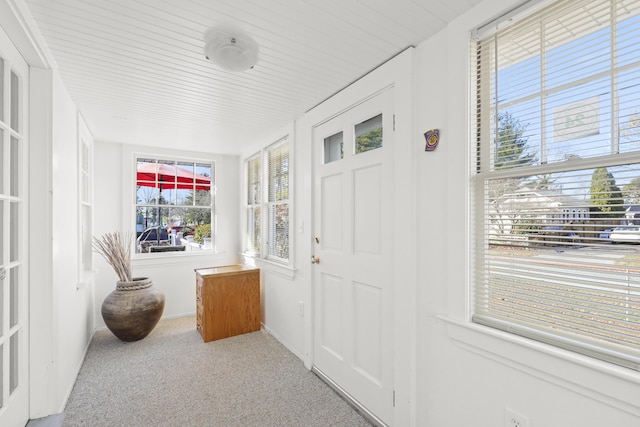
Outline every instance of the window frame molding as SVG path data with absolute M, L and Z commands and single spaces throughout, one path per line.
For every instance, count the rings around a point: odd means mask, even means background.
M 286 265 L 290 265 L 291 253 L 291 226 L 292 222 L 291 209 L 291 200 L 290 196 L 292 193 L 291 185 L 290 152 L 290 135 L 286 135 L 264 148 L 263 165 L 263 186 L 264 202 L 262 211 L 267 220 L 264 224 L 268 227 L 263 227 L 262 242 L 261 252 L 264 259 L 272 262 L 276 264 Z M 270 216 L 270 211 L 272 206 L 280 205 L 281 204 L 287 204 L 288 214 L 288 233 L 287 237 L 289 248 L 289 257 L 286 259 L 269 254 L 270 243 L 269 238 L 271 229 Z M 269 200 L 269 194 L 271 181 L 270 172 L 271 173 L 269 156 L 271 152 L 276 150 L 287 144 L 288 171 L 287 176 L 288 193 L 286 201 L 273 201 Z
M 449 237 L 443 249 L 445 259 L 456 260 L 454 264 L 438 265 L 435 277 L 428 277 L 431 281 L 436 280 L 436 298 L 434 310 L 429 310 L 427 322 L 438 337 L 442 336 L 444 349 L 447 353 L 456 355 L 462 362 L 482 367 L 488 361 L 494 361 L 502 365 L 496 369 L 503 375 L 519 374 L 529 383 L 537 381 L 542 389 L 555 395 L 581 399 L 592 398 L 595 404 L 605 404 L 604 409 L 621 408 L 622 412 L 640 417 L 640 402 L 637 398 L 637 391 L 640 384 L 640 375 L 634 371 L 507 333 L 471 322 L 473 290 L 472 286 L 473 268 L 474 221 L 470 179 L 475 170 L 473 142 L 475 138 L 471 124 L 474 119 L 475 99 L 469 95 L 476 79 L 471 72 L 476 65 L 469 54 L 473 40 L 473 30 L 509 12 L 515 6 L 501 0 L 474 8 L 449 25 L 440 39 L 444 45 L 439 52 L 444 55 L 446 67 L 434 72 L 437 82 L 447 86 L 446 94 L 448 102 L 447 108 L 440 112 L 441 107 L 426 106 L 425 110 L 441 120 L 446 128 L 448 140 L 462 143 L 447 145 L 447 165 L 436 169 L 446 180 L 446 192 L 457 196 L 447 198 L 445 206 L 451 213 L 441 234 Z M 418 272 L 418 283 L 426 283 L 425 272 Z
M 212 176 L 213 182 L 211 187 L 212 195 L 211 219 L 212 235 L 217 236 L 217 214 L 216 210 L 218 178 L 218 156 L 207 153 L 197 153 L 163 149 L 159 148 L 152 151 L 144 147 L 123 145 L 123 186 L 122 197 L 123 215 L 122 220 L 124 231 L 129 230 L 136 236 L 136 191 L 135 187 L 136 163 L 138 158 L 148 158 L 177 161 L 185 161 L 199 163 L 211 163 L 213 170 Z M 159 262 L 164 266 L 173 259 L 177 263 L 182 263 L 185 258 L 195 259 L 212 256 L 217 257 L 223 255 L 226 251 L 220 250 L 216 237 L 211 250 L 173 252 L 136 253 L 132 246 L 132 263 L 136 266 L 152 266 Z
M 473 322 L 475 282 L 474 267 L 477 260 L 474 255 L 473 242 L 478 232 L 478 225 L 485 213 L 477 214 L 482 208 L 472 194 L 477 194 L 480 183 L 485 183 L 484 172 L 479 172 L 476 163 L 478 157 L 476 144 L 479 136 L 475 119 L 476 99 L 472 95 L 468 99 L 468 148 L 469 170 L 467 180 L 468 229 L 465 233 L 465 239 L 468 244 L 464 311 L 457 303 L 449 315 L 437 315 L 438 319 L 443 321 L 449 337 L 461 348 L 504 364 L 561 387 L 566 388 L 640 417 L 640 404 L 630 391 L 640 386 L 640 372 L 580 353 Z M 472 52 L 478 39 L 478 32 L 484 31 L 483 37 L 489 35 L 495 29 L 487 30 L 493 25 L 498 25 L 517 14 L 524 16 L 534 13 L 551 1 L 532 0 L 512 11 L 504 13 L 497 24 L 485 24 L 468 33 L 468 47 Z M 640 153 L 618 153 L 616 157 L 594 157 L 574 160 L 574 169 L 579 169 L 623 164 L 632 161 L 640 162 Z M 466 71 L 471 95 L 476 79 L 475 68 L 477 64 L 469 54 Z M 531 174 L 542 174 L 563 169 L 561 164 L 550 163 L 531 167 Z M 500 178 L 522 175 L 516 168 L 491 173 L 492 178 Z
M 261 268 L 266 268 L 278 275 L 291 280 L 295 277 L 295 240 L 293 235 L 295 214 L 293 207 L 295 196 L 295 163 L 294 159 L 295 141 L 293 126 L 289 126 L 286 130 L 276 134 L 277 136 L 268 139 L 269 143 L 250 155 L 244 158 L 242 168 L 242 199 L 243 223 L 241 255 L 245 262 L 256 265 Z M 268 255 L 269 211 L 271 204 L 268 199 L 269 185 L 269 151 L 283 144 L 288 144 L 288 194 L 287 203 L 289 207 L 289 228 L 288 232 L 289 256 L 287 260 Z M 260 254 L 247 251 L 248 225 L 247 213 L 248 209 L 248 173 L 249 161 L 260 157 L 261 175 L 261 241 Z
M 243 235 L 244 236 L 242 248 L 244 255 L 255 258 L 259 258 L 262 257 L 263 246 L 262 235 L 263 222 L 264 192 L 263 184 L 264 182 L 264 171 L 263 150 L 260 150 L 244 160 L 243 167 L 243 176 L 245 180 L 243 187 L 243 214 L 244 218 Z M 260 246 L 257 252 L 248 251 L 247 247 L 248 235 L 248 211 L 250 207 L 260 207 Z M 260 168 L 259 171 L 260 189 L 259 196 L 260 200 L 257 203 L 249 204 L 249 192 L 248 187 L 249 183 L 248 178 L 249 178 L 250 162 L 257 160 Z
M 94 138 L 82 114 L 78 110 L 77 115 L 77 135 L 78 189 L 78 279 L 77 289 L 84 287 L 92 282 L 94 273 L 93 252 L 92 247 L 94 224 L 94 186 L 93 182 L 94 178 Z M 90 212 L 88 236 L 85 235 L 83 228 L 83 220 L 84 216 L 83 212 L 85 207 L 88 207 Z M 85 265 L 83 252 L 85 240 L 83 240 L 88 237 L 90 246 L 89 265 Z M 88 201 L 84 201 L 83 190 L 85 190 L 83 176 L 86 171 L 87 183 Z M 84 146 L 87 145 L 88 164 L 85 172 L 82 162 L 84 158 Z

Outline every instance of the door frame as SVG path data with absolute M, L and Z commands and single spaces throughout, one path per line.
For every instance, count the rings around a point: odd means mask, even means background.
M 52 99 L 52 59 L 44 48 L 45 44 L 25 2 L 21 0 L 0 0 L 0 26 L 9 36 L 29 67 L 29 148 L 26 152 L 28 168 L 28 179 L 27 204 L 29 208 L 28 227 L 29 254 L 28 268 L 29 352 L 29 413 L 31 420 L 63 411 L 55 405 L 57 375 L 54 356 L 57 344 L 54 338 L 52 280 L 53 272 L 51 239 L 46 236 L 52 236 L 51 153 L 52 145 L 50 131 L 50 123 Z
M 370 272 L 365 273 L 336 265 L 338 256 L 330 249 L 323 249 L 323 244 L 316 242 L 314 256 L 319 256 L 322 262 L 312 269 L 314 287 L 319 284 L 318 280 L 326 274 L 330 276 L 337 274 L 342 281 L 339 286 L 344 293 L 339 304 L 342 308 L 350 306 L 345 297 L 356 304 L 356 281 L 383 293 L 379 315 L 383 323 L 380 331 L 382 338 L 380 357 L 384 367 L 377 377 L 373 379 L 351 365 L 357 361 L 349 345 L 349 336 L 342 336 L 344 347 L 339 350 L 340 356 L 317 347 L 320 330 L 318 321 L 323 322 L 318 316 L 321 304 L 314 299 L 312 309 L 314 317 L 314 358 L 312 370 L 375 424 L 381 426 L 392 420 L 393 360 L 393 288 L 389 266 L 392 261 L 391 243 L 394 239 L 392 215 L 393 206 L 387 203 L 379 212 L 386 229 L 378 235 L 382 243 L 378 251 L 367 254 L 356 250 L 355 227 L 354 217 L 342 217 L 342 232 L 350 236 L 341 242 L 339 252 L 350 261 L 365 263 L 368 267 L 381 269 L 372 277 Z M 323 168 L 322 176 L 313 175 L 314 195 L 314 204 L 313 220 L 314 226 L 325 215 L 324 207 L 317 204 L 323 197 L 321 180 L 338 176 L 344 192 L 356 197 L 355 177 L 358 172 L 378 170 L 383 181 L 380 188 L 383 202 L 394 198 L 393 185 L 394 147 L 393 110 L 394 89 L 392 85 L 380 90 L 353 105 L 347 110 L 313 127 L 313 145 L 314 173 Z M 358 124 L 375 117 L 380 113 L 383 138 L 382 146 L 367 154 L 355 152 L 353 144 Z M 322 141 L 327 136 L 339 133 L 343 135 L 344 158 L 329 162 L 323 161 Z M 354 334 L 355 318 L 351 318 L 348 310 L 342 319 L 347 330 Z M 355 207 L 341 197 L 336 202 L 353 215 Z M 328 237 L 326 229 L 315 230 L 314 235 L 325 241 Z M 333 258 L 334 267 L 326 270 L 326 258 Z M 319 296 L 319 289 L 315 288 L 314 298 Z M 363 390 L 357 384 L 367 387 L 366 392 L 361 394 Z M 318 358 L 324 353 L 322 367 Z M 379 264 L 384 260 L 384 266 Z
M 309 209 L 306 220 L 310 231 L 303 259 L 310 260 L 315 248 L 313 233 L 316 229 L 313 220 L 315 194 L 313 178 L 315 174 L 312 144 L 314 127 L 331 119 L 384 89 L 393 86 L 394 96 L 394 181 L 393 185 L 395 201 L 393 212 L 395 235 L 392 250 L 394 254 L 392 264 L 394 289 L 393 318 L 393 366 L 394 396 L 393 425 L 410 425 L 416 414 L 415 352 L 417 335 L 417 264 L 415 231 L 417 227 L 415 184 L 417 154 L 423 145 L 414 126 L 414 66 L 415 48 L 410 47 L 311 110 L 297 123 L 299 139 L 297 146 L 303 147 L 308 159 L 308 176 L 301 176 L 296 178 L 310 183 Z M 309 370 L 313 368 L 314 342 L 314 275 L 309 261 L 304 261 L 297 266 L 309 278 L 305 296 L 305 305 L 309 308 L 305 317 L 305 365 Z
M 3 320 L 2 343 L 0 350 L 1 367 L 0 392 L 4 398 L 0 414 L 0 420 L 7 423 L 24 421 L 29 414 L 29 314 L 28 305 L 29 291 L 28 222 L 25 218 L 29 211 L 28 198 L 29 112 L 29 68 L 6 32 L 0 29 L 2 64 L 4 73 L 1 85 L 4 89 L 0 99 L 5 108 L 3 132 L 0 136 L 3 154 L 1 170 L 5 178 L 3 192 L 4 202 L 0 208 L 3 212 L 2 227 L 5 232 L 1 244 L 4 248 L 2 279 L 0 295 L 4 295 L 1 308 Z M 8 396 L 3 394 L 9 390 Z

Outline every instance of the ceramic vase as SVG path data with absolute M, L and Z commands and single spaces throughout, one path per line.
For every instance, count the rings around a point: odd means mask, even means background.
M 131 281 L 118 281 L 115 289 L 105 299 L 102 305 L 102 316 L 107 327 L 116 337 L 125 342 L 130 342 L 143 339 L 152 331 L 162 316 L 165 303 L 165 296 L 161 291 L 157 290 L 149 278 L 135 278 Z

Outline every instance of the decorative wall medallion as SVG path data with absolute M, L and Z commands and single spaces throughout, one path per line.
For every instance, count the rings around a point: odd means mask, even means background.
M 435 150 L 439 142 L 439 129 L 433 129 L 424 133 L 424 134 L 426 141 L 425 151 L 431 151 Z

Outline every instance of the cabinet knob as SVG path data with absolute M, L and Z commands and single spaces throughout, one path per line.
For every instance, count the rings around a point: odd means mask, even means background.
M 320 258 L 318 257 L 312 256 L 311 259 L 311 263 L 314 264 L 319 264 L 320 262 Z

